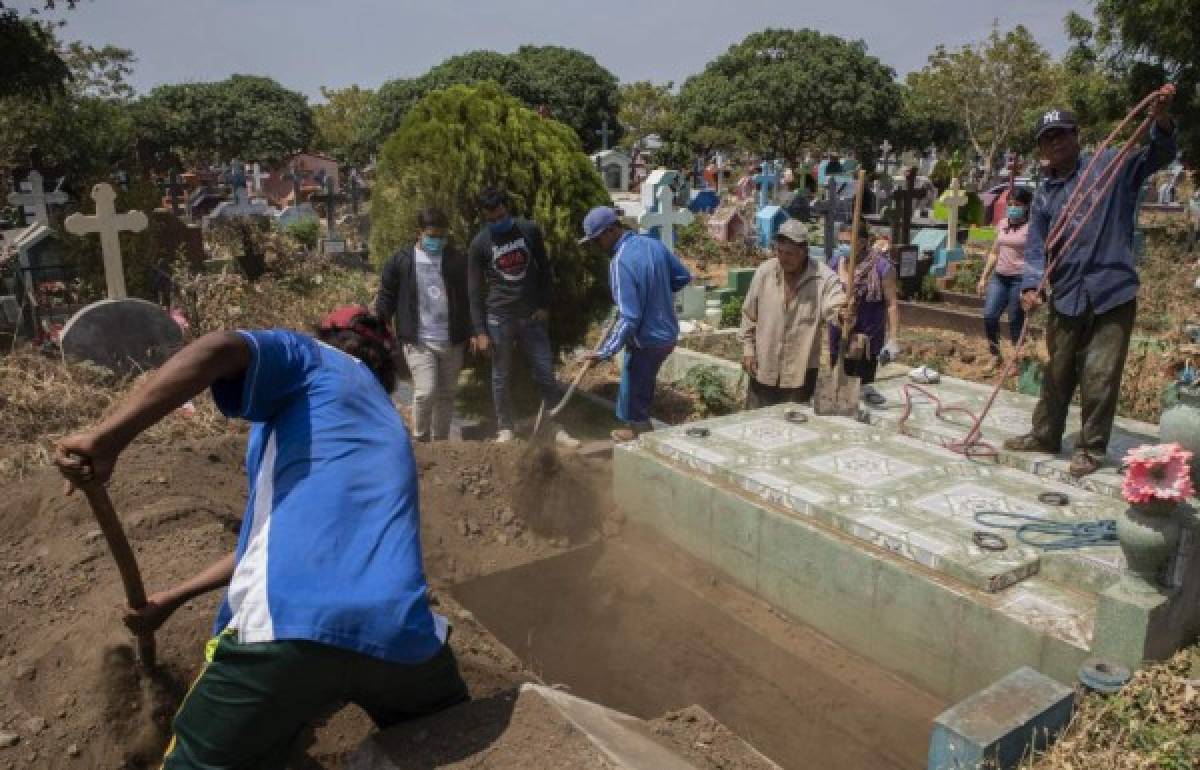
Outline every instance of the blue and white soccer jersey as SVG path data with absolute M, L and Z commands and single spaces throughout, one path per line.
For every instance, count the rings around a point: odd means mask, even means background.
M 400 663 L 421 663 L 437 653 L 446 639 L 446 621 L 430 610 L 421 556 L 417 476 L 408 434 L 389 397 L 370 370 L 358 359 L 300 333 L 277 330 L 240 332 L 252 349 L 252 360 L 242 380 L 215 383 L 211 392 L 225 415 L 253 422 L 246 458 L 250 490 L 236 555 L 235 572 L 215 624 L 217 632 L 233 629 L 242 643 L 288 640 L 310 640 Z

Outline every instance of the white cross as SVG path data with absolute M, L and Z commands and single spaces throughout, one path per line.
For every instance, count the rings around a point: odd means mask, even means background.
M 948 231 L 947 250 L 957 249 L 958 225 L 958 217 L 959 207 L 967 203 L 969 198 L 959 187 L 959 179 L 955 177 L 946 193 L 942 195 L 940 200 L 947 207 L 947 217 Z
M 248 175 L 253 182 L 253 192 L 260 195 L 262 191 L 262 181 L 271 177 L 271 173 L 261 172 L 260 163 L 256 162 L 251 166 L 247 165 Z
M 62 204 L 68 202 L 68 196 L 63 192 L 58 190 L 48 193 L 44 191 L 43 177 L 37 170 L 32 170 L 26 180 L 30 189 L 26 192 L 14 192 L 9 194 L 8 202 L 13 205 L 25 206 L 33 210 L 34 219 L 36 223 L 45 226 L 49 226 L 49 217 L 48 204 Z
M 640 227 L 646 230 L 655 227 L 660 227 L 660 239 L 665 246 L 673 252 L 675 248 L 674 226 L 679 225 L 686 225 L 691 223 L 694 218 L 692 212 L 686 209 L 674 209 L 674 194 L 669 185 L 662 185 L 657 192 L 658 211 L 647 211 L 640 216 L 638 222 Z
M 65 229 L 72 234 L 81 236 L 92 233 L 100 234 L 108 299 L 123 299 L 127 297 L 120 248 L 119 233 L 123 231 L 139 232 L 148 226 L 148 220 L 144 212 L 135 210 L 119 214 L 115 210 L 116 194 L 111 185 L 102 182 L 93 186 L 91 195 L 95 203 L 95 216 L 86 216 L 75 212 L 64 221 Z

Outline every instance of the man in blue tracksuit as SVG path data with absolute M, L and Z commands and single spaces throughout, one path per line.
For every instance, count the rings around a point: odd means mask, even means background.
M 620 223 L 616 211 L 607 207 L 595 207 L 587 214 L 583 222 L 584 236 L 579 243 L 594 242 L 614 255 L 610 264 L 610 285 L 617 312 L 617 319 L 597 349 L 586 357 L 592 362 L 608 360 L 623 348 L 628 348 L 624 360 L 617 405 L 617 415 L 628 427 L 612 432 L 615 441 L 629 441 L 651 428 L 649 410 L 653 398 L 656 376 L 662 364 L 674 348 L 679 332 L 673 295 L 691 281 L 691 275 L 676 256 L 658 240 L 627 231 Z

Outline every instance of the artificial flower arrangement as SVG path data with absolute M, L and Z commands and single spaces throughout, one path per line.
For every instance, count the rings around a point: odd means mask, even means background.
M 1124 458 L 1124 479 L 1122 485 L 1122 495 L 1127 502 L 1140 505 L 1160 503 L 1181 503 L 1196 494 L 1190 476 L 1191 452 L 1184 449 L 1177 443 L 1138 446 L 1130 450 Z

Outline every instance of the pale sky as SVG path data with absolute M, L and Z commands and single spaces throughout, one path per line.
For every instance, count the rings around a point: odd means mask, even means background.
M 477 49 L 511 52 L 522 44 L 554 44 L 586 51 L 623 81 L 680 82 L 748 34 L 769 27 L 808 27 L 843 37 L 865 39 L 869 52 L 901 75 L 921 67 L 937 42 L 953 46 L 984 39 L 996 17 L 1004 30 L 1021 23 L 1057 57 L 1068 47 L 1062 19 L 1070 9 L 1090 15 L 1089 0 L 773 0 L 559 0 L 431 0 L 422 3 L 394 0 L 83 0 L 75 11 L 56 11 L 48 16 L 67 20 L 62 38 L 97 45 L 109 43 L 133 50 L 138 59 L 132 82 L 140 93 L 162 83 L 222 79 L 233 73 L 267 75 L 316 99 L 321 85 L 343 87 L 355 83 L 371 89 L 392 78 L 417 76 L 451 55 Z M 9 4 L 28 8 L 29 0 Z

